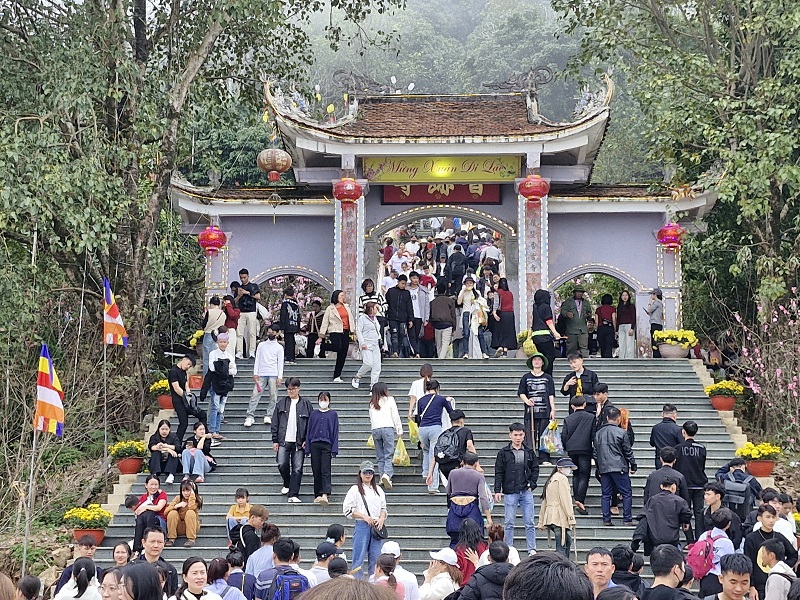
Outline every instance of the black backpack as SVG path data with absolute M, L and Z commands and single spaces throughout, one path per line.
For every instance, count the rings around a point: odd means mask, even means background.
M 730 509 L 739 516 L 741 520 L 744 520 L 753 506 L 753 492 L 749 482 L 753 480 L 753 475 L 747 475 L 743 481 L 737 481 L 733 472 L 731 470 L 722 481 L 725 493 L 723 501 L 723 505 Z
M 436 462 L 449 462 L 461 460 L 460 441 L 457 432 L 463 427 L 455 427 L 447 430 L 442 433 L 437 440 L 434 449 L 434 454 Z

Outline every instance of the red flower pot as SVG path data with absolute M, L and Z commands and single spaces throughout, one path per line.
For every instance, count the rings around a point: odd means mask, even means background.
M 102 543 L 105 535 L 105 530 L 99 529 L 74 529 L 73 534 L 76 541 L 82 537 L 86 535 L 90 535 L 94 538 L 96 547 Z
M 121 474 L 127 475 L 130 474 L 137 474 L 140 470 L 144 459 L 141 457 L 129 457 L 127 458 L 121 459 L 117 462 L 117 466 Z
M 729 411 L 733 410 L 735 403 L 735 396 L 725 395 L 714 395 L 710 397 L 711 405 L 717 410 L 722 411 Z
M 158 404 L 161 409 L 170 410 L 174 408 L 172 402 L 171 395 L 161 394 L 157 396 L 157 400 Z
M 192 390 L 200 390 L 203 385 L 203 376 L 198 374 L 188 376 L 188 388 Z
M 752 460 L 747 461 L 747 469 L 749 473 L 755 477 L 769 477 L 773 472 L 775 464 L 775 460 L 760 459 Z

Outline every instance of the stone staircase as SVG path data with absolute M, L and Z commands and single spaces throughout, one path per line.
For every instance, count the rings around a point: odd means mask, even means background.
M 323 539 L 328 524 L 343 523 L 351 534 L 353 525 L 342 516 L 341 501 L 355 478 L 359 462 L 375 456 L 365 443 L 369 430 L 367 385 L 356 391 L 348 383 L 360 363 L 349 359 L 344 370 L 345 385 L 331 383 L 332 360 L 313 359 L 286 368 L 286 375 L 301 378 L 301 393 L 315 403 L 318 392 L 326 390 L 332 393 L 332 407 L 340 416 L 340 453 L 333 463 L 333 495 L 329 507 L 313 504 L 311 469 L 307 459 L 300 504 L 289 504 L 283 494 L 268 429 L 262 422 L 267 403 L 263 398 L 255 425 L 248 429 L 242 427 L 251 386 L 252 360 L 240 365 L 236 388 L 228 398 L 222 432 L 228 439 L 213 452 L 221 467 L 200 486 L 204 501 L 201 530 L 196 547 L 185 550 L 180 537 L 175 547 L 165 549 L 164 557 L 178 567 L 187 556 L 200 555 L 208 559 L 226 554 L 225 515 L 237 487 L 246 486 L 253 502 L 265 505 L 271 513 L 270 521 L 301 545 L 304 565 L 313 560 L 315 546 Z M 679 422 L 694 420 L 701 426 L 697 439 L 708 447 L 708 474 L 732 457 L 736 445 L 743 442 L 731 414 L 720 414 L 711 407 L 693 361 L 592 359 L 586 363 L 608 386 L 615 405 L 629 409 L 636 436 L 634 451 L 641 470 L 633 476 L 634 510 L 641 507 L 642 488 L 647 475 L 653 468 L 653 449 L 648 445 L 650 428 L 659 421 L 662 403 L 669 402 L 679 407 Z M 458 408 L 464 410 L 491 487 L 493 481 L 494 461 L 497 450 L 507 443 L 508 424 L 522 419 L 522 406 L 516 395 L 519 378 L 526 370 L 523 360 L 513 359 L 483 361 L 431 360 L 443 394 L 455 397 Z M 429 497 L 420 475 L 420 462 L 414 458 L 405 426 L 404 440 L 412 455 L 412 467 L 396 468 L 393 490 L 387 494 L 390 538 L 400 543 L 405 567 L 418 574 L 428 565 L 428 551 L 449 544 L 443 527 L 447 510 L 445 496 Z M 578 516 L 576 542 L 580 558 L 593 546 L 610 546 L 629 541 L 634 530 L 615 519 L 615 528 L 601 526 L 599 483 L 592 477 L 587 504 L 590 516 Z M 382 377 L 399 403 L 401 417 L 405 416 L 409 384 L 418 377 L 419 360 L 397 359 L 384 362 Z M 116 515 L 96 556 L 100 565 L 110 563 L 110 547 L 120 540 L 130 540 L 133 533 L 133 517 L 123 506 L 115 505 Z M 119 502 L 124 493 L 143 493 L 144 474 L 123 479 L 111 501 Z M 554 374 L 557 388 L 569 368 L 566 360 L 558 360 Z M 520 516 L 516 519 L 515 546 L 524 550 L 524 531 Z M 565 418 L 569 399 L 557 396 L 558 420 Z M 552 548 L 544 532 L 538 532 L 538 549 Z M 164 486 L 171 499 L 179 492 L 177 484 Z M 503 507 L 494 507 L 494 520 L 502 523 Z M 551 472 L 545 466 L 540 473 L 540 486 Z M 535 493 L 538 518 L 540 487 Z M 350 557 L 349 542 L 344 545 Z

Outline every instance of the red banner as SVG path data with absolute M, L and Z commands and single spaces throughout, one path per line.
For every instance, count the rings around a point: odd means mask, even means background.
M 459 204 L 501 204 L 499 184 L 463 184 L 442 183 L 426 185 L 383 185 L 383 204 L 413 204 L 411 205 L 448 203 Z

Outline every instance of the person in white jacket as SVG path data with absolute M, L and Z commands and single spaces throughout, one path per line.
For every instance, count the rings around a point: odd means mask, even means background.
M 96 578 L 96 569 L 93 559 L 82 557 L 73 562 L 72 576 L 56 595 L 54 600 L 69 600 L 73 599 L 90 600 L 103 600 L 99 588 L 99 583 Z
M 283 383 L 284 361 L 284 350 L 277 340 L 279 328 L 275 325 L 271 325 L 268 331 L 267 340 L 260 343 L 257 348 L 255 358 L 253 375 L 254 385 L 248 407 L 244 426 L 249 428 L 253 424 L 256 410 L 265 386 L 269 385 L 270 401 L 264 420 L 264 424 L 271 424 L 271 417 L 277 403 L 277 387 Z
M 381 369 L 381 326 L 377 316 L 378 305 L 374 302 L 368 302 L 365 307 L 365 312 L 358 317 L 356 327 L 356 335 L 362 358 L 362 365 L 352 381 L 352 387 L 358 389 L 362 377 L 370 373 L 371 385 L 375 385 L 379 380 Z
M 462 578 L 462 574 L 458 566 L 458 559 L 456 553 L 453 549 L 447 547 L 435 552 L 430 552 L 431 560 L 428 569 L 423 572 L 424 584 L 419 588 L 420 600 L 442 600 L 449 595 L 459 589 Z
M 381 473 L 380 484 L 387 490 L 392 490 L 393 460 L 396 436 L 400 437 L 403 433 L 403 429 L 395 399 L 391 396 L 385 383 L 377 382 L 372 387 L 372 391 L 369 410 L 372 437 L 374 442 L 378 472 Z

